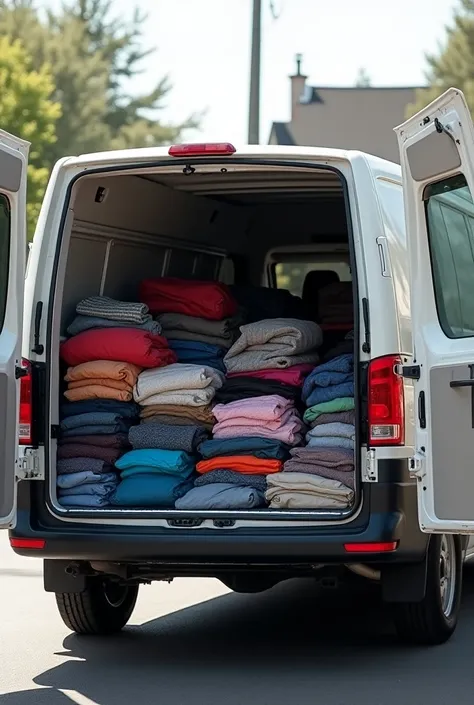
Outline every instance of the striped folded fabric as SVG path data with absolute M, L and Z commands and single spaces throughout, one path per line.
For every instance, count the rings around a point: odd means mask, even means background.
M 152 321 L 152 317 L 146 304 L 135 302 L 126 302 L 117 300 L 104 296 L 95 296 L 86 298 L 79 302 L 76 308 L 76 312 L 81 315 L 90 316 L 131 323 L 142 324 L 148 321 Z

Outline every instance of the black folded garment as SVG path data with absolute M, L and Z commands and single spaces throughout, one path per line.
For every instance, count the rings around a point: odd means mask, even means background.
M 231 293 L 239 304 L 247 313 L 246 322 L 249 323 L 271 318 L 291 318 L 307 320 L 307 313 L 304 304 L 301 298 L 293 295 L 286 289 L 279 289 L 246 285 L 230 285 Z
M 224 384 L 215 394 L 214 401 L 218 403 L 227 403 L 241 399 L 269 395 L 279 395 L 287 399 L 298 401 L 301 397 L 301 388 L 272 380 L 265 380 L 253 377 L 239 376 L 233 378 L 227 379 Z
M 134 449 L 148 449 L 181 450 L 191 453 L 195 451 L 197 447 L 209 437 L 209 433 L 201 426 L 193 425 L 179 425 L 179 426 L 156 423 L 148 423 L 132 427 L 129 432 L 129 439 L 130 443 Z

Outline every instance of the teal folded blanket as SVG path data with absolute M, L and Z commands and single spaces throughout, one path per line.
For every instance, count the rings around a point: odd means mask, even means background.
M 137 475 L 147 474 L 154 475 L 168 475 L 182 479 L 188 477 L 193 471 L 195 467 L 195 460 L 190 454 L 184 451 L 156 449 L 135 449 L 123 455 L 116 461 L 115 465 L 121 472 L 122 479 Z
M 154 508 L 158 509 L 174 507 L 176 501 L 186 494 L 193 486 L 193 480 L 184 480 L 180 477 L 169 475 L 150 474 L 138 474 L 122 480 L 110 499 L 110 503 L 115 506 Z

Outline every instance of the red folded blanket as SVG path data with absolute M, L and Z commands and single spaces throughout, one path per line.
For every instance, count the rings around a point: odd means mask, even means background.
M 168 277 L 158 279 L 143 280 L 140 285 L 140 301 L 146 304 L 153 313 L 177 313 L 204 318 L 210 320 L 221 320 L 234 315 L 237 311 L 237 304 L 228 287 L 223 283 L 208 281 L 197 281 Z
M 68 365 L 73 366 L 94 360 L 108 360 L 126 362 L 144 368 L 152 368 L 159 367 L 173 363 L 177 361 L 176 355 L 168 346 L 166 339 L 159 335 L 155 335 L 147 331 L 133 328 L 107 328 L 105 329 L 93 329 L 80 333 L 61 344 L 60 353 L 62 358 Z

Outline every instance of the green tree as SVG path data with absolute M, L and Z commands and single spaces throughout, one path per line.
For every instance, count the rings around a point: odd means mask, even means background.
M 49 175 L 49 166 L 45 159 L 45 154 L 50 146 L 54 144 L 56 138 L 55 125 L 61 114 L 60 105 L 51 99 L 54 89 L 54 85 L 49 67 L 45 64 L 38 70 L 32 69 L 32 60 L 18 41 L 12 42 L 6 37 L 0 37 L 0 124 L 3 129 L 26 140 L 31 143 L 28 171 L 27 217 L 28 235 L 32 236 Z
M 179 125 L 163 125 L 157 118 L 158 112 L 170 90 L 170 85 L 166 77 L 159 81 L 147 95 L 130 95 L 126 89 L 141 70 L 143 60 L 151 52 L 142 48 L 142 30 L 146 17 L 134 11 L 129 21 L 116 18 L 113 14 L 113 0 L 65 0 L 59 10 L 40 14 L 34 0 L 0 0 L 0 35 L 6 34 L 22 41 L 32 55 L 36 68 L 46 61 L 52 66 L 56 88 L 56 96 L 63 109 L 57 128 L 58 138 L 49 155 L 52 161 L 65 154 L 74 154 L 111 148 L 138 147 L 163 143 L 178 138 L 182 130 L 197 124 L 193 117 Z
M 452 25 L 446 28 L 446 37 L 444 42 L 439 48 L 437 54 L 427 55 L 428 69 L 426 73 L 427 89 L 418 89 L 415 103 L 411 104 L 407 107 L 407 117 L 416 113 L 450 87 L 460 88 L 465 94 L 472 113 L 474 114 L 474 0 L 460 0 L 460 3 L 454 14 Z

